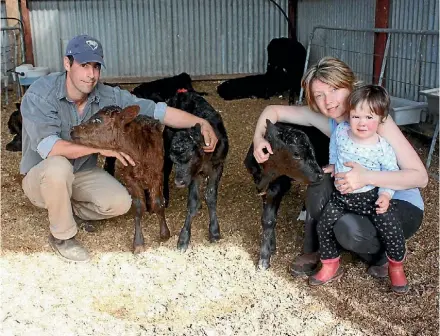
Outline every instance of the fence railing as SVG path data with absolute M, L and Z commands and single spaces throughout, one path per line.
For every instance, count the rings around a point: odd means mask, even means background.
M 25 59 L 23 28 L 22 22 L 18 19 L 14 18 L 1 18 L 1 87 L 5 94 L 5 100 L 8 105 L 8 91 L 10 80 L 16 83 L 17 96 L 19 97 L 21 93 L 18 81 L 14 73 L 16 67 L 24 63 Z M 18 21 L 14 26 L 8 26 L 8 21 Z

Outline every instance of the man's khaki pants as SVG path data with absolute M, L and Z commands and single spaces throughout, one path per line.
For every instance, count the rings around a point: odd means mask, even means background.
M 72 208 L 76 215 L 85 220 L 98 220 L 110 218 L 126 213 L 131 208 L 131 198 L 126 188 L 113 177 L 102 169 L 96 167 L 90 170 L 73 173 L 73 167 L 66 157 L 58 156 L 52 156 L 44 160 L 30 170 L 23 179 L 22 186 L 26 195 L 33 204 L 39 207 L 47 209 L 50 223 L 50 231 L 55 238 L 62 239 L 68 239 L 76 235 L 78 229 L 73 217 Z

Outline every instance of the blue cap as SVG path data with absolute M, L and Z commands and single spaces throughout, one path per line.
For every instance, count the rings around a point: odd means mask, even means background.
M 101 43 L 96 39 L 90 36 L 86 35 L 80 35 L 71 39 L 68 44 L 66 50 L 66 56 L 71 55 L 78 63 L 82 64 L 90 62 L 96 62 L 100 64 L 105 67 L 103 56 L 103 51 Z

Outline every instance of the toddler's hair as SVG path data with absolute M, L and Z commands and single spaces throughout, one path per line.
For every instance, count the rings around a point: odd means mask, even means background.
M 354 110 L 358 104 L 361 104 L 362 102 L 366 102 L 370 108 L 372 112 L 381 117 L 380 120 L 382 122 L 387 118 L 390 105 L 390 98 L 388 93 L 383 87 L 376 85 L 365 85 L 355 89 L 349 96 L 347 100 L 348 106 L 349 111 Z

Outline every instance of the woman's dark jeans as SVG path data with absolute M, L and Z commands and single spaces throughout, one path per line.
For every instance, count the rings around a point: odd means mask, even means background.
M 371 265 L 383 265 L 386 261 L 384 246 L 380 243 L 376 229 L 368 217 L 350 213 L 347 213 L 334 224 L 334 231 L 336 239 L 343 249 L 354 252 L 367 263 Z M 304 253 L 308 253 L 317 252 L 319 245 L 316 229 L 317 221 L 323 208 L 328 201 L 331 194 L 334 189 L 333 182 L 327 173 L 324 181 L 318 185 L 310 185 L 306 194 L 306 201 L 307 217 L 305 221 Z M 410 238 L 420 228 L 423 218 L 423 211 L 417 207 L 406 201 L 398 200 L 394 200 L 397 209 L 397 213 L 406 239 Z

